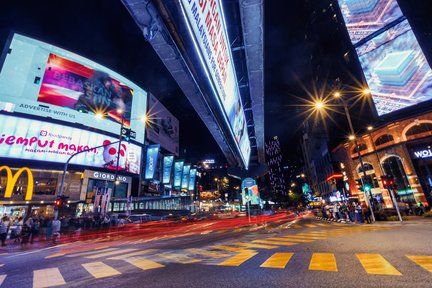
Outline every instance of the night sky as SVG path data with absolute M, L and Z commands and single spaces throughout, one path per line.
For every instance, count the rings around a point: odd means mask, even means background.
M 219 148 L 201 120 L 152 48 L 145 40 L 141 32 L 121 2 L 117 0 L 109 0 L 25 1 L 3 1 L 0 16 L 0 34 L 2 47 L 10 31 L 15 31 L 79 54 L 118 72 L 144 89 L 154 94 L 180 121 L 180 147 L 187 150 L 187 156 L 199 156 L 211 153 L 220 153 Z M 304 108 L 300 107 L 302 100 L 308 98 L 306 91 L 312 91 L 311 78 L 310 53 L 308 49 L 312 45 L 326 45 L 326 52 L 330 60 L 334 57 L 335 61 L 339 61 L 338 42 L 328 38 L 326 32 L 316 38 L 315 42 L 305 42 L 305 33 L 310 17 L 311 7 L 304 4 L 309 2 L 314 5 L 319 2 L 302 0 L 278 1 L 265 1 L 265 121 L 266 139 L 278 134 L 284 147 L 293 152 L 293 139 L 300 130 L 300 124 L 305 117 L 301 114 Z M 428 16 L 428 1 L 405 1 L 399 1 L 414 28 L 419 29 L 420 43 L 430 51 L 432 23 Z M 370 111 L 353 111 L 354 122 L 359 122 L 367 116 Z M 321 31 L 326 31 L 328 23 L 325 21 L 318 24 L 323 26 Z M 341 125 L 338 130 L 347 129 Z

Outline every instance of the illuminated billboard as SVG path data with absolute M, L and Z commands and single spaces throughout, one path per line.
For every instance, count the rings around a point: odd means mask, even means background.
M 396 0 L 338 0 L 347 29 L 352 42 L 354 44 L 403 16 L 402 12 Z
M 407 20 L 405 20 L 366 42 L 356 49 L 366 80 L 371 91 L 377 112 L 379 116 L 395 111 L 432 99 L 432 71 Z
M 178 160 L 174 162 L 174 179 L 173 184 L 174 188 L 180 188 L 182 180 L 182 174 L 183 170 L 184 160 Z
M 147 180 L 154 179 L 155 172 L 157 168 L 158 157 L 159 153 L 160 146 L 159 144 L 155 144 L 153 145 L 149 145 L 147 148 L 146 155 L 145 172 L 144 179 Z
M 259 190 L 255 180 L 251 178 L 247 178 L 242 181 L 242 190 L 241 195 L 242 193 L 242 205 L 246 205 L 249 200 L 249 203 L 253 205 L 256 204 L 261 204 L 261 202 Z M 245 192 L 245 188 L 247 188 L 247 193 Z
M 70 156 L 77 152 L 101 145 L 108 145 L 103 148 L 95 149 L 79 154 L 71 159 L 70 163 L 87 166 L 104 168 L 115 170 L 118 158 L 119 170 L 137 174 L 140 174 L 141 156 L 141 147 L 130 143 L 122 142 L 120 147 L 120 151 L 118 151 L 119 146 L 118 139 L 97 133 L 52 123 L 4 115 L 0 115 L 0 157 L 62 163 L 66 162 Z
M 149 94 L 148 105 L 148 123 L 146 133 L 146 138 L 150 141 L 154 143 L 160 143 L 161 147 L 162 147 L 177 156 L 178 156 L 179 152 L 179 123 L 178 119 L 171 114 L 156 98 L 153 94 Z
M 188 189 L 190 191 L 194 191 L 195 189 L 195 182 L 197 170 L 196 168 L 192 168 L 194 169 L 190 169 L 190 176 L 189 180 Z
M 164 184 L 168 184 L 170 183 L 172 167 L 173 166 L 174 156 L 165 156 L 163 159 L 163 166 L 162 183 Z
M 86 126 L 117 134 L 120 130 L 121 122 L 136 133 L 136 141 L 144 143 L 144 124 L 139 120 L 146 112 L 147 93 L 129 80 L 115 72 L 90 60 L 55 46 L 27 37 L 15 33 L 6 52 L 0 74 L 0 109 L 10 112 L 17 112 L 55 119 L 68 122 L 82 124 Z M 100 113 L 104 115 L 103 119 L 95 121 L 95 116 Z
M 181 9 L 192 38 L 196 45 L 198 55 L 201 61 L 216 95 L 218 103 L 225 120 L 228 124 L 230 128 L 231 136 L 236 143 L 245 167 L 248 167 L 250 152 L 250 145 L 243 105 L 241 99 L 230 46 L 222 6 L 220 0 L 209 1 L 187 0 L 180 0 Z
M 189 164 L 183 166 L 182 180 L 181 183 L 181 189 L 188 189 L 189 176 L 191 165 Z

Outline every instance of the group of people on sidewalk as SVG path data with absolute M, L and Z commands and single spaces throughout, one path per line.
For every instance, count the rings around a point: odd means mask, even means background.
M 322 215 L 325 218 L 334 220 L 341 221 L 360 223 L 366 223 L 371 224 L 372 222 L 371 217 L 371 213 L 369 207 L 364 203 L 360 204 L 355 202 L 346 203 L 341 201 L 340 203 L 336 203 L 327 205 L 323 205 L 321 209 Z
M 57 237 L 59 235 L 61 227 L 61 222 L 50 217 L 45 217 L 45 218 L 33 216 L 25 219 L 22 217 L 14 217 L 2 216 L 0 223 L 0 232 L 1 246 L 6 246 L 6 241 L 9 237 L 12 243 L 24 245 L 29 243 L 33 244 L 36 239 L 41 240 L 50 240 Z

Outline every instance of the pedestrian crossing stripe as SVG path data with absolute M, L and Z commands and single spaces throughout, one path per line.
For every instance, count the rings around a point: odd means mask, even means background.
M 1 275 L 0 276 L 0 287 L 2 285 L 7 276 L 8 275 L 3 275 L 5 274 Z
M 240 265 L 248 260 L 258 254 L 258 252 L 252 251 L 244 251 L 218 264 L 220 266 L 240 266 Z
M 267 249 L 275 249 L 279 247 L 275 246 L 274 246 L 262 244 L 246 243 L 236 242 L 231 244 L 234 244 L 232 245 L 240 246 L 248 248 L 252 248 Z
M 291 246 L 299 244 L 297 243 L 292 242 L 288 242 L 289 240 L 280 241 L 264 240 L 254 240 L 251 242 L 256 243 L 260 243 L 273 245 L 286 246 Z M 273 238 L 269 238 L 267 239 L 271 239 Z
M 62 285 L 66 284 L 66 283 L 60 272 L 58 268 L 47 268 L 49 269 L 34 270 L 33 273 L 33 288 L 52 287 L 50 286 Z
M 146 259 L 135 257 L 131 257 L 133 258 L 128 258 L 123 260 L 134 266 L 143 270 L 155 269 L 165 267 L 165 266 L 159 263 Z
M 226 251 L 235 252 L 242 252 L 248 249 L 238 247 L 234 247 L 223 245 L 214 245 L 216 246 L 211 246 L 208 248 L 213 249 Z
M 278 252 L 280 253 L 275 253 L 270 257 L 262 264 L 261 263 L 260 267 L 267 268 L 275 268 L 284 269 L 290 260 L 294 253 L 284 253 Z
M 414 262 L 429 272 L 432 272 L 432 256 L 417 256 L 407 255 L 406 257 Z
M 201 259 L 197 259 L 191 258 L 187 256 L 182 254 L 166 252 L 167 253 L 163 253 L 156 255 L 159 257 L 165 258 L 183 264 L 188 264 L 200 262 L 202 261 Z
M 100 278 L 113 276 L 122 274 L 118 271 L 110 266 L 105 264 L 102 262 L 92 262 L 90 263 L 86 263 L 81 265 L 95 278 Z
M 338 271 L 334 254 L 330 253 L 313 253 L 310 263 L 309 268 L 309 270 L 330 271 L 332 271 L 337 272 Z
M 364 269 L 365 269 L 366 273 L 371 274 L 388 275 L 401 276 L 402 274 L 387 261 L 384 257 L 379 254 L 375 254 L 357 253 L 356 255 Z
M 221 252 L 209 251 L 203 249 L 193 248 L 189 248 L 191 249 L 186 249 L 186 252 L 197 255 L 201 255 L 213 258 L 223 258 L 231 256 L 229 255 L 231 254 L 226 254 Z

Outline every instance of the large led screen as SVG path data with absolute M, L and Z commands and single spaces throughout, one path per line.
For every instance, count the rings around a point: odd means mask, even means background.
M 405 20 L 362 45 L 357 48 L 357 53 L 367 81 L 373 96 L 378 115 L 382 115 L 432 99 L 432 72 L 428 63 L 407 21 Z
M 250 154 L 250 146 L 244 111 L 240 95 L 231 51 L 222 7 L 221 3 L 217 0 L 210 2 L 194 0 L 182 0 L 180 1 L 185 17 L 186 23 L 193 33 L 192 37 L 197 44 L 198 53 L 209 74 L 209 80 L 214 88 L 218 98 L 219 104 L 223 111 L 225 118 L 231 129 L 232 136 L 235 140 L 245 166 L 248 166 Z
M 352 42 L 354 44 L 399 18 L 403 15 L 396 0 L 338 0 L 347 29 Z
M 0 115 L 0 157 L 62 163 L 66 162 L 70 156 L 77 152 L 85 150 L 102 145 L 107 146 L 97 149 L 93 149 L 88 152 L 84 152 L 72 158 L 70 163 L 79 165 L 103 168 L 115 170 L 117 165 L 117 159 L 118 157 L 119 170 L 137 174 L 140 172 L 141 158 L 141 149 L 138 145 L 122 142 L 118 151 L 119 146 L 118 139 L 89 131 L 46 122 L 4 115 Z
M 0 109 L 12 112 L 18 112 L 80 124 L 105 131 L 118 134 L 122 120 L 125 127 L 131 128 L 136 134 L 136 141 L 144 143 L 144 124 L 140 119 L 146 112 L 147 93 L 132 82 L 115 72 L 86 58 L 49 44 L 17 34 L 14 34 L 6 53 L 0 74 Z M 103 119 L 95 121 L 95 116 L 100 113 L 104 115 Z
M 150 141 L 156 143 L 160 143 L 161 147 L 162 147 L 177 156 L 178 156 L 179 152 L 179 123 L 178 119 L 171 114 L 156 98 L 153 94 L 149 94 L 148 105 L 148 118 L 147 133 L 146 138 Z

